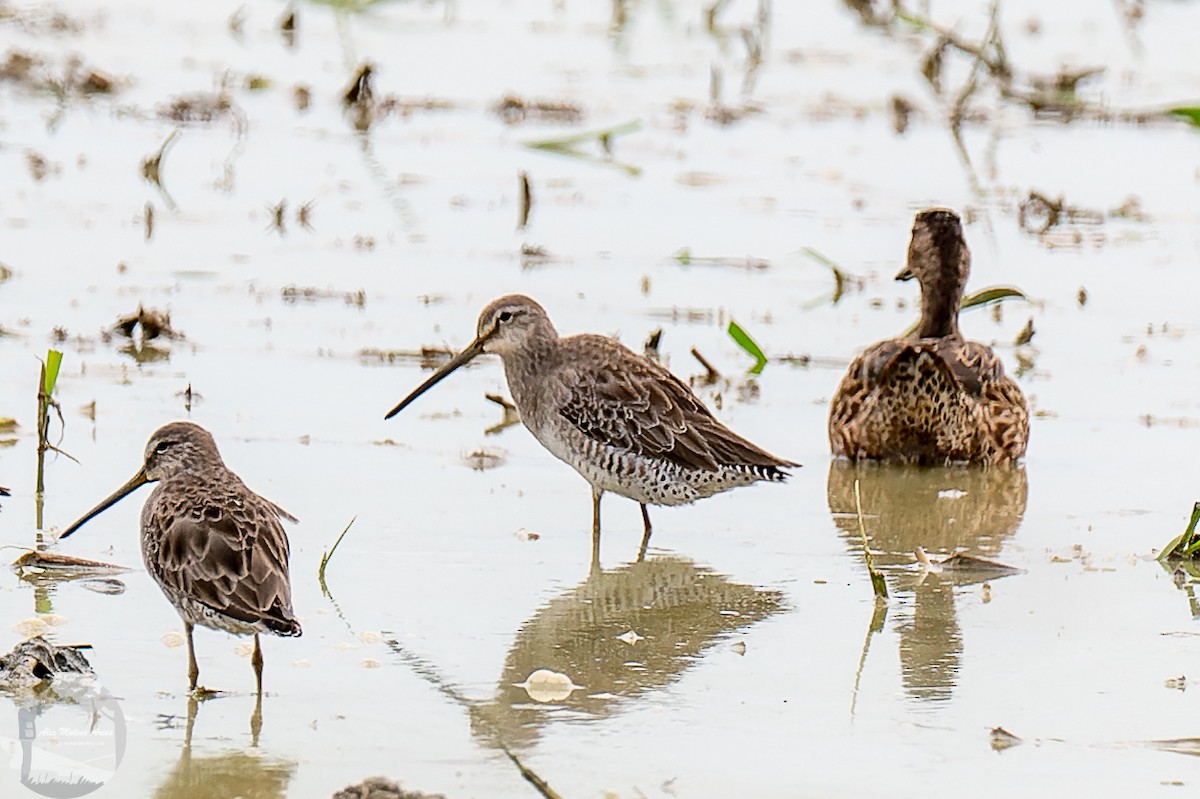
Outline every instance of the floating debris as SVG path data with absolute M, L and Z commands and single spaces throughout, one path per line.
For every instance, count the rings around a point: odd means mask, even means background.
M 30 91 L 52 94 L 60 100 L 115 94 L 120 88 L 120 82 L 102 70 L 85 66 L 79 55 L 70 55 L 62 67 L 51 67 L 42 56 L 11 49 L 0 68 L 0 80 L 16 84 Z M 0 22 L 4 22 L 2 10 L 0 11 Z
M 1036 191 L 1031 190 L 1026 200 L 1022 201 L 1018 210 L 1018 222 L 1021 229 L 1029 233 L 1040 235 L 1065 222 L 1073 223 L 1102 224 L 1105 220 L 1104 214 L 1098 210 L 1067 205 L 1062 196 L 1052 199 Z
M 770 265 L 768 260 L 747 256 L 743 258 L 714 256 L 696 256 L 691 253 L 690 249 L 685 247 L 677 251 L 672 257 L 683 266 L 700 265 L 706 265 L 736 268 L 748 271 L 760 271 L 768 269 Z
M 287 202 L 284 198 L 278 204 L 265 206 L 270 215 L 270 221 L 267 226 L 267 230 L 273 230 L 277 232 L 282 236 L 286 234 L 286 222 L 285 217 Z
M 546 669 L 538 669 L 531 673 L 523 683 L 516 683 L 515 687 L 523 688 L 532 700 L 541 703 L 558 702 L 569 698 L 574 691 L 584 688 L 574 684 L 568 675 Z
M 81 581 L 77 584 L 81 587 L 99 594 L 108 595 L 118 595 L 124 593 L 126 589 L 126 585 L 120 580 L 113 578 L 89 578 Z
M 506 453 L 502 450 L 491 448 L 481 448 L 465 456 L 464 462 L 474 470 L 481 471 L 493 469 L 503 465 L 506 460 Z
M 350 785 L 332 795 L 332 799 L 446 799 L 443 794 L 427 794 L 417 791 L 408 791 L 403 789 L 398 782 L 379 776 L 368 778 L 359 783 Z
M 520 252 L 520 259 L 522 268 L 527 269 L 538 266 L 554 263 L 558 258 L 540 245 L 532 245 L 527 243 L 522 245 Z
M 315 201 L 309 201 L 304 203 L 297 209 L 296 216 L 296 221 L 301 227 L 307 231 L 312 231 L 313 227 L 311 223 L 312 211 Z
M 156 112 L 160 117 L 187 124 L 207 124 L 229 117 L 241 120 L 244 116 L 234 103 L 229 94 L 222 90 L 217 92 L 200 92 L 178 96 L 170 101 L 159 106 Z
M 1200 756 L 1200 738 L 1179 738 L 1173 739 L 1154 740 L 1142 742 L 1142 745 L 1163 751 L 1194 756 Z
M 359 351 L 358 356 L 359 360 L 365 363 L 388 364 L 418 362 L 422 369 L 433 369 L 440 366 L 456 354 L 448 348 L 427 346 L 417 350 L 384 350 L 373 348 L 365 348 Z
M 94 674 L 92 667 L 80 650 L 90 648 L 86 645 L 57 646 L 38 636 L 20 642 L 8 653 L 0 656 L 0 687 L 8 690 L 29 688 L 64 674 Z
M 297 14 L 294 8 L 288 7 L 279 22 L 279 29 L 284 45 L 290 48 L 295 46 L 296 42 Z
M 111 331 L 131 339 L 138 338 L 143 342 L 161 337 L 169 339 L 181 339 L 185 336 L 171 326 L 169 313 L 155 309 L 146 309 L 140 304 L 136 312 L 119 318 L 117 322 L 112 326 Z
M 1186 691 L 1188 680 L 1185 675 L 1180 675 L 1179 677 L 1164 679 L 1164 687 L 1173 690 Z
M 130 572 L 129 568 L 104 562 L 74 557 L 50 551 L 36 550 L 27 552 L 13 562 L 12 569 L 23 579 L 34 577 L 58 580 L 71 580 L 93 578 L 99 575 L 110 575 Z
M 995 727 L 990 732 L 990 744 L 993 750 L 1000 752 L 1023 743 L 1022 739 L 1001 727 Z
M 994 561 L 969 555 L 962 552 L 957 552 L 939 561 L 932 560 L 922 547 L 917 547 L 914 553 L 914 557 L 923 571 L 938 573 L 949 571 L 979 573 L 989 573 L 998 576 L 1004 576 L 1024 573 L 1024 570 Z
M 492 110 L 506 124 L 513 125 L 532 120 L 533 121 L 566 124 L 577 123 L 583 120 L 584 112 L 578 105 L 568 101 L 533 99 L 525 99 L 513 94 L 508 94 L 492 105 Z
M 328 289 L 320 289 L 313 287 L 304 287 L 289 285 L 281 289 L 281 298 L 286 303 L 295 303 L 300 301 L 313 302 L 321 300 L 336 299 L 342 300 L 345 304 L 361 308 L 365 308 L 365 291 L 361 289 L 354 291 L 347 292 Z
M 368 131 L 374 121 L 375 109 L 373 84 L 373 66 L 368 62 L 361 65 L 352 79 L 347 89 L 343 92 L 342 101 L 343 109 L 351 119 L 354 128 L 360 132 Z

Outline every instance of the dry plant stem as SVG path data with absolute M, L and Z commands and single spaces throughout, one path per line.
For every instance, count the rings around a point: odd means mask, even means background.
M 717 382 L 721 377 L 720 373 L 697 349 L 693 347 L 690 352 L 706 370 L 706 375 L 704 381 L 707 386 Z
M 37 426 L 38 436 L 36 482 L 36 525 L 39 532 L 37 543 L 41 544 L 41 531 L 43 527 L 44 475 L 45 452 L 48 447 L 48 407 L 49 397 L 45 390 L 45 364 L 40 369 L 38 384 L 37 405 Z
M 524 171 L 519 173 L 519 178 L 521 193 L 521 199 L 517 229 L 524 229 L 528 224 L 529 218 L 532 208 L 533 198 L 528 174 Z
M 385 639 L 385 645 L 419 676 L 427 681 L 441 693 L 469 712 L 477 708 L 477 702 L 464 694 L 456 687 L 444 679 L 436 666 L 422 657 L 408 651 L 393 639 Z M 523 762 L 511 749 L 496 726 L 479 714 L 472 714 L 472 718 L 480 724 L 487 727 L 494 737 L 494 741 L 517 768 L 522 777 L 531 784 L 544 799 L 563 799 L 560 795 L 550 787 L 547 781 L 527 766 Z
M 516 406 L 500 395 L 491 393 L 487 393 L 483 396 L 488 400 L 500 406 L 507 411 L 516 412 L 517 410 Z
M 49 442 L 49 412 L 53 407 L 61 425 L 65 424 L 59 406 L 45 390 L 45 363 L 40 368 L 37 399 L 37 422 L 38 440 L 35 497 L 36 512 L 37 544 L 42 545 L 41 531 L 43 527 L 44 485 L 44 474 L 45 452 L 52 451 L 74 460 L 74 458 Z

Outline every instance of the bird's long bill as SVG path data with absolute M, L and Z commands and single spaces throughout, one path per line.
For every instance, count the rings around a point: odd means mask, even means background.
M 128 481 L 121 487 L 61 533 L 58 537 L 62 539 L 71 535 L 88 521 L 113 505 L 130 493 L 149 482 L 150 482 L 143 467 Z
M 486 334 L 477 338 L 467 347 L 448 362 L 413 391 L 389 412 L 385 415 L 385 420 L 393 417 L 409 405 L 418 397 L 457 369 L 482 353 L 487 338 Z

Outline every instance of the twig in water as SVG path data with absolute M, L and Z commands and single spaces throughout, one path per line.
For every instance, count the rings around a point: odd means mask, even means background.
M 457 687 L 443 677 L 436 665 L 421 656 L 409 651 L 393 638 L 385 638 L 383 643 L 419 676 L 426 680 L 437 690 L 470 713 L 473 722 L 486 727 L 492 735 L 492 739 L 518 769 L 522 777 L 532 785 L 544 799 L 562 799 L 560 795 L 550 787 L 546 781 L 524 764 L 503 739 L 502 731 L 482 714 L 478 712 L 478 703 L 466 695 Z
M 48 350 L 46 361 L 41 364 L 37 397 L 37 421 L 38 438 L 35 503 L 36 507 L 36 525 L 40 542 L 43 524 L 44 482 L 44 472 L 45 452 L 50 451 L 61 454 L 77 462 L 76 459 L 49 442 L 49 410 L 53 408 L 61 425 L 66 428 L 59 403 L 52 398 L 60 370 L 62 353 L 55 350 Z
M 713 385 L 721 379 L 721 373 L 693 346 L 691 353 L 701 365 L 705 368 L 706 372 L 703 382 L 704 385 Z
M 503 416 L 500 422 L 484 430 L 485 435 L 495 435 L 521 422 L 518 410 L 514 404 L 497 394 L 487 393 L 484 398 L 503 408 Z
M 521 170 L 519 177 L 521 197 L 518 223 L 517 230 L 523 229 L 527 226 L 533 203 L 531 188 L 527 172 Z

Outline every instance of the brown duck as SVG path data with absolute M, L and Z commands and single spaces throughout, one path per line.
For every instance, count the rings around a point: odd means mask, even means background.
M 829 436 L 834 456 L 924 464 L 959 461 L 993 464 L 1017 461 L 1026 452 L 1029 432 L 1028 402 L 1017 384 L 1006 375 L 1000 359 L 989 346 L 964 339 L 958 327 L 958 313 L 970 267 L 970 257 L 959 218 L 952 210 L 936 209 L 919 212 L 914 224 L 906 267 L 898 274 L 896 280 L 918 279 L 922 290 L 921 319 L 913 334 L 876 343 L 852 362 L 830 405 Z

